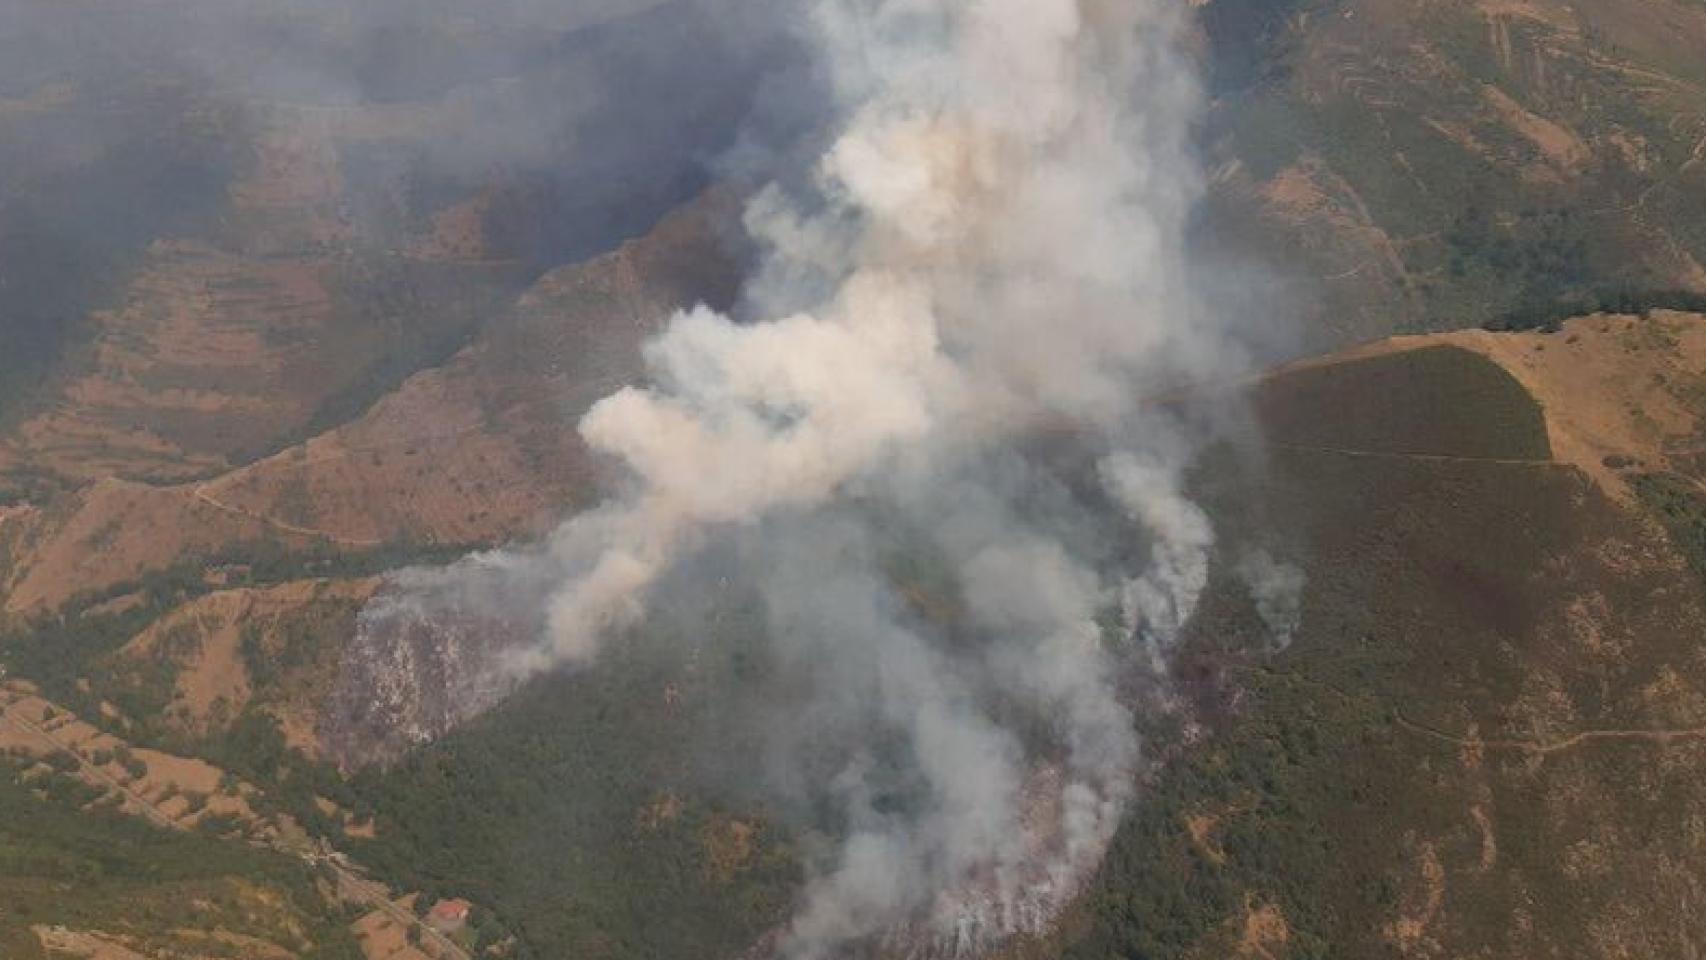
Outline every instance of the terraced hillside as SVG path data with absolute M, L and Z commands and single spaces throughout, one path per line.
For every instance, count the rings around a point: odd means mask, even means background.
M 414 375 L 357 419 L 273 456 L 204 481 L 159 485 L 109 479 L 0 517 L 4 604 L 11 623 L 8 660 L 61 695 L 80 697 L 74 682 L 90 677 L 142 733 L 183 749 L 205 750 L 262 717 L 279 724 L 289 744 L 315 758 L 388 754 L 405 745 L 385 729 L 366 729 L 376 702 L 373 691 L 349 688 L 350 678 L 373 677 L 385 650 L 352 646 L 360 603 L 379 588 L 375 576 L 407 563 L 497 544 L 538 531 L 598 489 L 598 471 L 565 421 L 638 368 L 640 341 L 679 304 L 729 299 L 734 261 L 717 236 L 727 203 L 714 194 L 668 218 L 646 237 L 584 264 L 553 270 L 444 365 Z M 403 676 L 394 708 L 412 714 L 462 716 L 465 710 Z
M 579 5 L 571 13 L 518 3 L 474 29 L 454 10 L 399 3 L 286 13 L 258 4 L 171 0 L 142 15 L 124 8 L 23 6 L 0 23 L 0 274 L 6 321 L 0 328 L 0 502 L 30 501 L 106 478 L 167 482 L 215 476 L 353 419 L 415 371 L 440 364 L 544 272 L 610 251 L 706 187 L 705 162 L 733 138 L 752 86 L 751 52 L 694 1 Z M 596 91 L 673 89 L 638 111 Z
M 350 214 L 340 156 L 354 147 L 333 128 L 280 111 L 202 93 L 186 107 L 165 94 L 128 105 L 127 122 L 177 124 L 155 134 L 171 143 L 113 144 L 114 157 L 74 160 L 55 170 L 66 199 L 22 170 L 6 179 L 16 205 L 60 230 L 61 257 L 48 263 L 50 240 L 34 234 L 17 239 L 30 255 L 8 259 L 9 270 L 28 273 L 29 286 L 10 301 L 19 315 L 6 327 L 6 365 L 46 378 L 36 389 L 8 397 L 0 443 L 0 474 L 13 498 L 50 484 L 73 486 L 109 476 L 164 481 L 219 472 L 349 415 L 417 365 L 443 359 L 526 279 L 519 265 L 469 252 L 423 248 L 397 254 Z M 97 245 L 86 238 L 124 215 L 92 208 L 104 195 L 84 196 L 93 181 L 113 190 L 107 167 L 131 161 L 137 151 L 191 150 L 199 144 L 221 164 L 180 162 L 159 174 L 184 181 L 178 192 L 198 191 L 175 215 L 138 223 Z M 87 123 L 109 105 L 85 103 L 102 92 L 67 89 L 67 102 L 44 107 L 47 116 L 0 114 L 9 142 L 54 143 L 57 124 Z M 150 203 L 175 200 L 155 182 L 131 186 Z

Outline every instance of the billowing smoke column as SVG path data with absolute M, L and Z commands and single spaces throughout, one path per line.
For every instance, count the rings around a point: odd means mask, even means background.
M 1056 421 L 1126 434 L 1144 386 L 1224 357 L 1181 285 L 1183 220 L 1198 191 L 1184 143 L 1195 102 L 1190 70 L 1174 55 L 1175 4 L 1057 0 L 842 2 L 817 7 L 821 43 L 847 107 L 846 128 L 821 159 L 812 196 L 796 199 L 773 187 L 752 204 L 747 223 L 771 254 L 753 300 L 785 308 L 820 290 L 817 300 L 768 322 L 744 324 L 702 308 L 680 314 L 646 351 L 654 385 L 624 389 L 595 406 L 580 425 L 590 447 L 624 461 L 636 478 L 631 496 L 563 527 L 554 549 L 573 562 L 593 558 L 552 601 L 550 659 L 588 658 L 611 629 L 637 620 L 649 587 L 706 528 L 819 505 L 896 469 L 911 477 Z M 1178 450 L 1152 450 L 1109 458 L 1110 491 L 1138 518 L 1164 534 L 1163 581 L 1133 595 L 1176 623 L 1205 578 L 1206 523 L 1172 490 Z
M 1192 431 L 1143 401 L 1187 381 L 1226 374 L 1241 362 L 1220 326 L 1187 291 L 1183 233 L 1199 188 L 1187 143 L 1198 100 L 1191 67 L 1176 47 L 1184 5 L 1170 0 L 820 0 L 811 12 L 812 41 L 828 69 L 838 126 L 810 172 L 756 192 L 745 221 L 765 255 L 746 297 L 747 322 L 701 308 L 680 313 L 645 351 L 650 380 L 600 401 L 579 425 L 587 444 L 625 465 L 631 480 L 621 497 L 567 522 L 537 551 L 474 559 L 443 574 L 442 593 L 501 596 L 517 578 L 538 590 L 543 643 L 513 664 L 520 673 L 585 662 L 670 602 L 665 579 L 714 541 L 738 540 L 763 600 L 775 660 L 814 694 L 776 724 L 777 788 L 833 800 L 844 817 L 838 848 L 815 864 L 782 950 L 805 957 L 905 930 L 957 951 L 1045 923 L 1103 851 L 1131 792 L 1140 749 L 1114 684 L 1117 671 L 1158 667 L 1208 582 L 1213 528 L 1180 489 Z M 875 516 L 899 517 L 950 570 L 959 611 L 952 633 L 916 614 L 885 567 Z M 1028 443 L 1063 433 L 1094 454 L 1100 511 L 1091 521 L 1038 495 Z M 828 773 L 804 761 L 812 743 L 855 743 Z

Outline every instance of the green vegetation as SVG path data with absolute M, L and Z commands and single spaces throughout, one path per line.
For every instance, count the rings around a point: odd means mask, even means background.
M 361 604 L 357 600 L 323 598 L 317 602 L 277 616 L 251 620 L 241 626 L 240 653 L 256 701 L 268 704 L 288 699 L 298 684 L 314 683 L 335 669 L 343 646 L 331 641 L 353 635 Z
M 696 674 L 687 674 L 675 656 L 689 645 L 640 637 L 613 646 L 596 668 L 534 682 L 493 712 L 385 771 L 370 770 L 357 777 L 356 790 L 379 817 L 379 841 L 351 844 L 352 853 L 409 889 L 465 897 L 492 910 L 495 929 L 518 934 L 520 956 L 601 958 L 733 955 L 751 946 L 765 930 L 784 919 L 798 879 L 787 835 L 774 820 L 732 798 L 710 795 L 690 770 L 702 731 L 715 722 L 708 706 L 736 709 L 730 685 L 752 660 L 737 644 L 702 649 Z
M 1284 76 L 1287 56 L 1293 51 L 1296 42 L 1287 29 L 1287 21 L 1331 6 L 1330 0 L 1227 0 L 1203 7 L 1200 13 L 1202 29 L 1209 42 L 1210 89 L 1218 95 L 1241 94 L 1262 81 L 1272 81 Z
M 1190 746 L 1165 729 L 1149 732 L 1150 749 L 1163 758 L 1084 900 L 1041 954 L 1079 959 L 1237 956 L 1248 914 L 1272 908 L 1283 920 L 1289 940 L 1274 956 L 1341 959 L 1399 955 L 1404 936 L 1423 937 L 1443 955 L 1579 955 L 1600 936 L 1596 955 L 1615 955 L 1614 943 L 1651 957 L 1684 953 L 1691 907 L 1666 895 L 1670 869 L 1698 870 L 1701 856 L 1682 826 L 1706 811 L 1699 785 L 1706 759 L 1697 749 L 1638 739 L 1570 742 L 1578 731 L 1698 727 L 1706 718 L 1690 699 L 1706 689 L 1695 641 L 1702 594 L 1696 579 L 1660 565 L 1635 570 L 1600 549 L 1605 543 L 1641 541 L 1643 529 L 1568 468 L 1545 464 L 1339 456 L 1327 450 L 1280 448 L 1254 473 L 1248 458 L 1226 450 L 1205 463 L 1194 481 L 1230 544 L 1276 517 L 1301 551 L 1309 579 L 1298 640 L 1276 659 L 1251 654 L 1248 639 L 1261 631 L 1241 587 L 1218 574 L 1180 658 L 1179 677 L 1213 733 Z M 1425 386 L 1375 357 L 1334 372 L 1295 370 L 1260 388 L 1266 396 L 1309 396 L 1333 376 L 1340 403 L 1274 411 L 1270 427 L 1307 425 L 1325 446 L 1342 431 L 1356 437 L 1372 389 L 1390 389 L 1389 406 L 1414 401 Z M 1470 438 L 1485 457 L 1535 453 L 1536 434 L 1515 429 L 1526 395 L 1472 388 L 1459 412 L 1422 405 L 1429 417 L 1394 416 L 1386 439 L 1395 450 L 1434 443 L 1435 418 L 1483 417 L 1507 425 Z M 1644 478 L 1641 492 L 1705 557 L 1706 502 L 1681 480 Z
M 1687 291 L 1637 291 L 1626 289 L 1609 289 L 1559 300 L 1537 303 L 1505 314 L 1488 323 L 1485 328 L 1497 331 L 1538 330 L 1556 333 L 1569 318 L 1600 313 L 1647 316 L 1657 309 L 1706 314 L 1706 293 Z
M 1706 580 L 1706 495 L 1694 480 L 1668 473 L 1649 473 L 1633 477 L 1631 484 L 1641 503 L 1663 524 L 1672 542 L 1696 574 Z
M 366 809 L 332 765 L 314 762 L 287 744 L 268 706 L 285 695 L 286 680 L 299 681 L 302 670 L 325 668 L 325 658 L 338 652 L 327 640 L 338 633 L 332 621 L 355 612 L 352 604 L 333 604 L 306 619 L 284 624 L 276 665 L 247 642 L 244 650 L 262 667 L 254 701 L 224 729 L 206 738 L 188 738 L 167 721 L 177 674 L 171 635 L 159 656 L 117 663 L 113 657 L 122 646 L 170 611 L 216 589 L 269 585 L 316 577 L 337 578 L 368 575 L 410 563 L 455 555 L 459 548 L 396 546 L 354 554 L 323 551 L 292 552 L 275 543 L 262 541 L 210 558 L 188 560 L 130 583 L 80 597 L 53 615 L 0 631 L 0 658 L 16 673 L 40 684 L 46 696 L 69 707 L 83 719 L 139 746 L 206 759 L 266 789 L 267 797 L 256 801 L 263 811 L 285 811 L 314 834 L 338 839 L 343 827 L 319 809 L 315 797 L 326 798 L 348 809 Z M 133 776 L 140 776 L 146 765 L 125 749 L 114 754 Z M 209 569 L 223 569 L 227 576 L 216 586 L 206 578 Z M 103 700 L 117 707 L 121 719 L 113 720 L 100 709 Z
M 425 553 L 402 548 L 359 555 L 299 554 L 265 548 L 182 565 L 74 603 L 66 611 L 0 637 L 0 657 L 84 717 L 136 743 L 204 758 L 263 789 L 250 803 L 262 814 L 282 812 L 378 869 L 386 881 L 433 896 L 459 895 L 492 908 L 476 926 L 475 937 L 488 946 L 519 933 L 522 956 L 698 955 L 704 949 L 747 945 L 784 914 L 797 879 L 783 830 L 761 815 L 697 792 L 684 780 L 688 734 L 698 729 L 691 714 L 673 715 L 663 706 L 663 685 L 682 665 L 658 661 L 665 644 L 582 677 L 557 679 L 525 693 L 488 719 L 386 772 L 372 771 L 353 782 L 288 746 L 267 702 L 324 665 L 330 620 L 354 611 L 341 605 L 262 635 L 246 630 L 239 647 L 255 679 L 255 699 L 224 731 L 189 741 L 162 720 L 176 680 L 171 651 L 120 671 L 111 670 L 112 653 L 165 613 L 212 590 L 204 571 L 217 563 L 229 574 L 219 588 L 284 582 L 310 576 L 351 576 L 421 559 Z M 380 813 L 380 841 L 366 844 L 343 836 L 342 824 L 322 811 L 316 798 L 330 800 L 362 820 Z M 209 818 L 199 832 L 213 838 L 239 835 L 242 826 L 230 818 Z M 128 720 L 116 724 L 99 713 L 102 699 L 114 703 Z M 645 812 L 674 789 L 681 805 L 663 801 L 655 818 Z M 738 673 L 744 653 L 734 648 L 724 668 Z M 677 907 L 661 920 L 654 905 L 661 896 Z M 125 748 L 113 757 L 126 766 L 142 764 Z
M 422 546 L 403 542 L 357 553 L 322 547 L 293 549 L 271 539 L 242 544 L 212 555 L 183 557 L 171 567 L 148 573 L 139 579 L 78 596 L 54 613 L 0 629 L 0 657 L 20 674 L 40 683 L 51 696 L 85 715 L 97 714 L 95 694 L 78 687 L 78 679 L 109 680 L 94 669 L 97 664 L 173 608 L 217 590 L 272 585 L 312 578 L 357 578 L 404 566 L 460 556 L 467 548 L 461 545 Z M 158 663 L 134 682 L 97 690 L 137 720 L 156 715 L 170 700 L 171 666 Z M 226 575 L 217 583 L 208 580 L 210 570 L 221 570 Z
M 589 674 L 540 683 L 484 721 L 386 772 L 372 771 L 352 782 L 289 747 L 268 704 L 323 668 L 333 621 L 354 612 L 354 605 L 332 605 L 314 615 L 244 631 L 239 648 L 254 681 L 254 701 L 223 731 L 189 740 L 164 719 L 173 697 L 177 655 L 190 636 L 164 635 L 160 655 L 114 670 L 114 652 L 161 616 L 212 590 L 279 583 L 314 576 L 355 576 L 428 556 L 405 547 L 354 555 L 291 552 L 262 543 L 213 558 L 198 559 L 77 601 L 56 615 L 20 626 L 0 638 L 0 658 L 81 716 L 140 745 L 203 757 L 263 790 L 249 800 L 259 813 L 283 812 L 373 867 L 390 883 L 436 896 L 465 896 L 485 907 L 470 933 L 482 947 L 518 936 L 519 957 L 693 955 L 744 948 L 784 917 L 799 878 L 785 829 L 738 799 L 707 794 L 688 774 L 690 747 L 707 718 L 695 708 L 676 710 L 665 703 L 665 683 L 682 677 L 681 643 L 643 643 Z M 753 663 L 736 632 L 724 638 L 720 658 L 693 682 L 728 684 Z M 341 823 L 320 810 L 321 797 L 366 820 L 379 813 L 380 840 L 368 843 L 345 837 Z M 231 817 L 209 817 L 196 833 L 209 840 L 240 837 L 243 826 Z M 688 693 L 689 704 L 734 703 L 724 686 L 717 695 Z M 125 748 L 110 758 L 140 773 L 141 761 Z M 124 720 L 102 716 L 100 702 L 116 704 Z M 68 777 L 55 791 L 83 790 Z M 93 798 L 64 795 L 73 808 Z M 224 574 L 215 585 L 205 574 L 216 567 Z M 673 904 L 667 915 L 655 909 L 660 899 Z
M 275 716 L 263 709 L 251 706 L 225 731 L 216 734 L 187 750 L 264 789 L 262 794 L 251 798 L 250 806 L 263 816 L 276 812 L 287 813 L 313 835 L 343 842 L 342 824 L 319 808 L 316 798 L 323 798 L 356 812 L 360 819 L 371 815 L 371 810 L 333 766 L 311 760 L 299 750 L 289 746 Z
M 1320 205 L 1293 189 L 1286 198 L 1243 194 L 1242 180 L 1218 199 L 1217 230 L 1253 246 L 1262 260 L 1295 268 L 1334 335 L 1359 339 L 1391 332 L 1532 320 L 1555 307 L 1615 297 L 1608 282 L 1646 290 L 1691 283 L 1689 261 L 1706 259 L 1701 172 L 1686 167 L 1698 139 L 1696 96 L 1698 22 L 1650 33 L 1652 12 L 1628 0 L 1596 6 L 1594 29 L 1578 30 L 1547 19 L 1490 15 L 1473 6 L 1241 0 L 1203 9 L 1216 101 L 1208 139 L 1224 160 L 1236 160 L 1258 190 L 1293 164 L 1326 202 Z
M 219 931 L 268 939 L 309 960 L 358 960 L 361 956 L 342 911 L 329 905 L 306 867 L 282 856 L 237 843 L 157 829 L 133 817 L 94 809 L 78 810 L 88 799 L 58 782 L 66 779 L 85 792 L 92 789 L 71 778 L 57 776 L 44 799 L 19 781 L 16 765 L 0 761 L 0 954 L 11 960 L 46 960 L 32 926 L 58 926 L 130 938 L 141 945 L 209 949 L 215 945 L 185 940 L 181 930 Z
M 1457 347 L 1441 346 L 1391 353 L 1353 362 L 1328 364 L 1297 370 L 1264 385 L 1258 401 L 1272 441 L 1283 445 L 1317 446 L 1361 452 L 1520 460 L 1546 460 L 1551 454 L 1544 418 L 1537 404 L 1507 372 L 1487 358 Z
M 1591 268 L 1591 225 L 1568 206 L 1521 210 L 1505 222 L 1496 222 L 1484 207 L 1471 203 L 1456 214 L 1443 236 L 1447 250 L 1447 275 L 1457 281 L 1478 274 L 1496 278 L 1513 288 L 1508 300 L 1542 300 L 1580 289 L 1597 275 Z
M 1278 906 L 1291 928 L 1291 958 L 1379 955 L 1378 925 L 1366 920 L 1392 907 L 1400 885 L 1397 852 L 1340 827 L 1343 816 L 1392 818 L 1419 813 L 1401 761 L 1406 744 L 1376 700 L 1329 697 L 1278 674 L 1257 673 L 1247 687 L 1255 699 L 1251 714 L 1226 729 L 1209 748 L 1182 752 L 1158 786 L 1136 806 L 1102 868 L 1086 905 L 1087 931 L 1062 954 L 1072 960 L 1120 956 L 1141 960 L 1189 956 L 1239 917 L 1247 898 Z M 1211 824 L 1201 842 L 1192 839 L 1186 821 L 1196 816 Z

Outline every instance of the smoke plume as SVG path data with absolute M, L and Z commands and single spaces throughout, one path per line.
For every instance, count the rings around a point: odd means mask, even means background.
M 542 546 L 479 558 L 412 582 L 409 606 L 502 603 L 536 611 L 541 642 L 508 665 L 517 674 L 584 664 L 671 603 L 667 579 L 716 544 L 738 544 L 739 578 L 763 598 L 765 631 L 780 676 L 811 695 L 771 703 L 770 788 L 836 807 L 841 825 L 835 849 L 816 859 L 782 950 L 806 958 L 885 936 L 920 938 L 956 953 L 1044 925 L 1099 859 L 1131 794 L 1141 751 L 1116 687 L 1122 676 L 1159 670 L 1208 581 L 1214 529 L 1182 487 L 1200 428 L 1155 397 L 1242 366 L 1228 326 L 1192 296 L 1185 257 L 1187 221 L 1201 188 L 1189 147 L 1200 94 L 1179 43 L 1184 5 L 1166 0 L 817 0 L 803 21 L 830 96 L 830 126 L 805 169 L 780 171 L 751 197 L 744 220 L 763 255 L 736 316 L 700 307 L 677 314 L 644 352 L 649 379 L 604 398 L 578 424 L 587 445 L 625 467 L 626 486 L 603 506 L 568 520 Z M 930 615 L 891 562 L 898 542 L 947 572 L 928 591 L 948 612 Z M 1272 562 L 1250 562 L 1247 574 L 1268 584 L 1286 579 Z M 1089 469 L 1062 466 L 1088 451 Z

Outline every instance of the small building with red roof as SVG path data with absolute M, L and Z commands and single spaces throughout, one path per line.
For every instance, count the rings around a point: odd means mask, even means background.
M 448 934 L 461 930 L 467 923 L 471 910 L 471 903 L 462 899 L 447 899 L 438 901 L 428 912 L 425 919 L 428 926 L 441 933 Z

